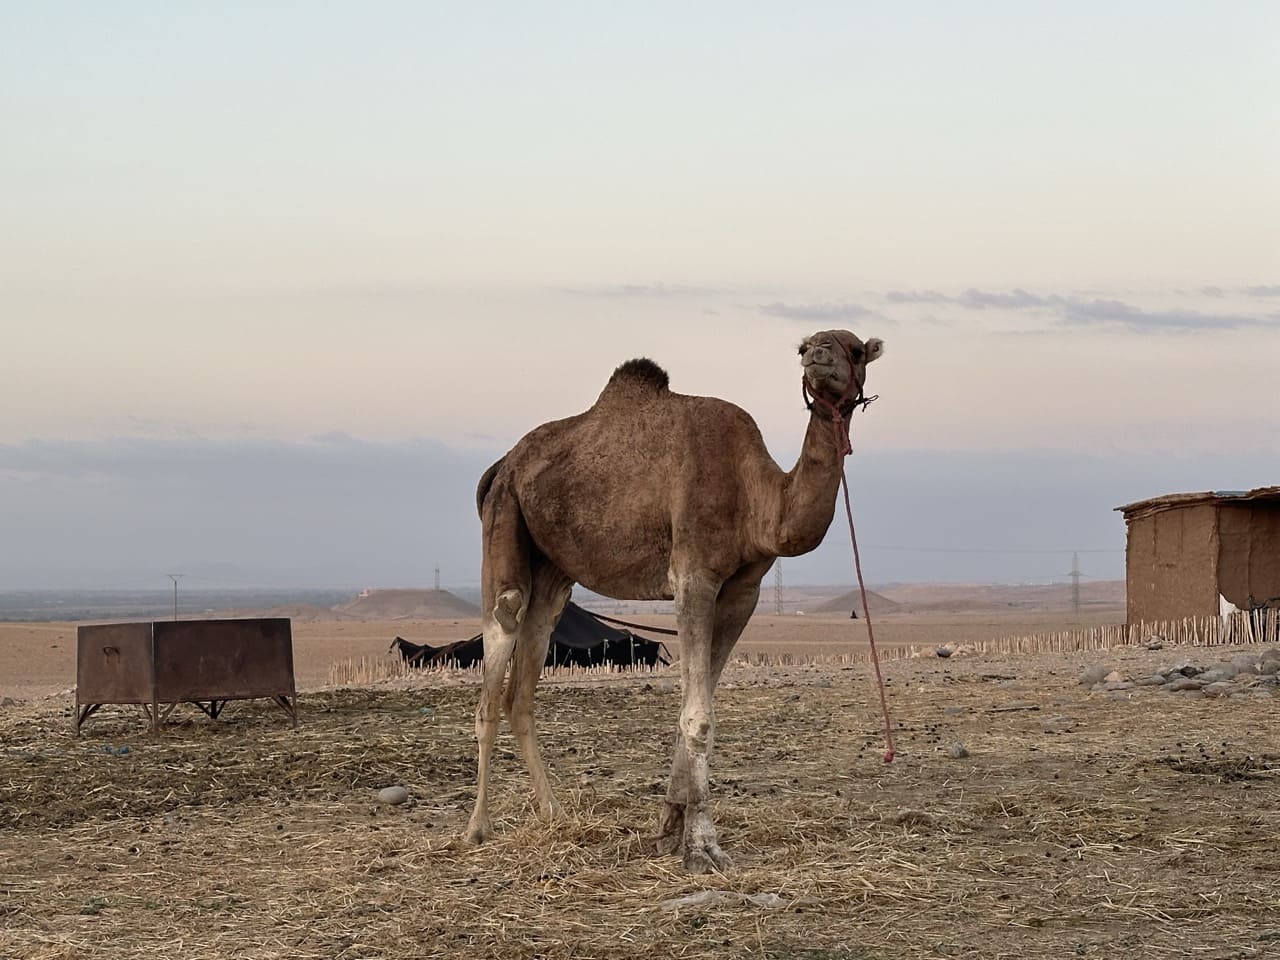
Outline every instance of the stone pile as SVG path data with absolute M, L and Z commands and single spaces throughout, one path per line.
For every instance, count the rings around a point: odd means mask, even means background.
M 1280 685 L 1280 646 L 1271 646 L 1257 654 L 1243 653 L 1226 660 L 1201 665 L 1184 660 L 1160 668 L 1148 675 L 1130 675 L 1106 663 L 1093 665 L 1081 675 L 1080 682 L 1096 692 L 1125 696 L 1137 688 L 1147 687 L 1192 698 L 1219 698 L 1250 695 L 1270 697 Z

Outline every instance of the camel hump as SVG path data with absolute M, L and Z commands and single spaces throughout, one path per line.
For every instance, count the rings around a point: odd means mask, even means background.
M 609 380 L 609 384 L 625 382 L 649 386 L 657 390 L 666 390 L 669 385 L 669 378 L 667 372 L 655 362 L 647 358 L 636 358 L 625 362 L 615 369 Z

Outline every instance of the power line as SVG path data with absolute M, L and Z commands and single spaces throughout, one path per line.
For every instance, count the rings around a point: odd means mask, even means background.
M 1098 554 L 1099 553 L 1124 553 L 1124 548 L 1097 548 L 1077 550 L 1036 548 L 1032 549 L 1016 548 L 943 547 L 870 544 L 863 549 L 874 549 L 892 551 L 948 553 L 967 554 L 1026 554 L 1043 555 L 1064 554 L 1069 552 Z

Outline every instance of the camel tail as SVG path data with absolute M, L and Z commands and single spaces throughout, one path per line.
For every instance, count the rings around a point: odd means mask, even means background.
M 477 511 L 483 519 L 484 503 L 496 475 L 505 460 L 505 455 L 486 470 L 479 481 L 476 494 Z

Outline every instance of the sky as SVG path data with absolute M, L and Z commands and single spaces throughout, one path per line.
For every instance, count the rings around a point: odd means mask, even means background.
M 869 580 L 1061 580 L 1076 550 L 1089 576 L 1122 577 L 1124 528 L 1113 506 L 1167 492 L 1280 484 L 1275 383 L 1280 357 L 1280 8 L 1271 3 L 882 4 L 846 3 L 66 3 L 0 3 L 0 588 L 164 586 L 175 567 L 212 586 L 388 586 L 478 583 L 479 533 L 472 496 L 479 473 L 536 424 L 586 409 L 618 362 L 644 354 L 668 368 L 676 391 L 721 396 L 751 411 L 780 463 L 793 463 L 805 425 L 795 345 L 815 330 L 838 327 L 887 340 L 868 385 L 881 399 L 856 421 L 849 469 Z M 844 583 L 851 575 L 846 534 L 836 527 L 818 552 L 783 564 L 794 583 Z

